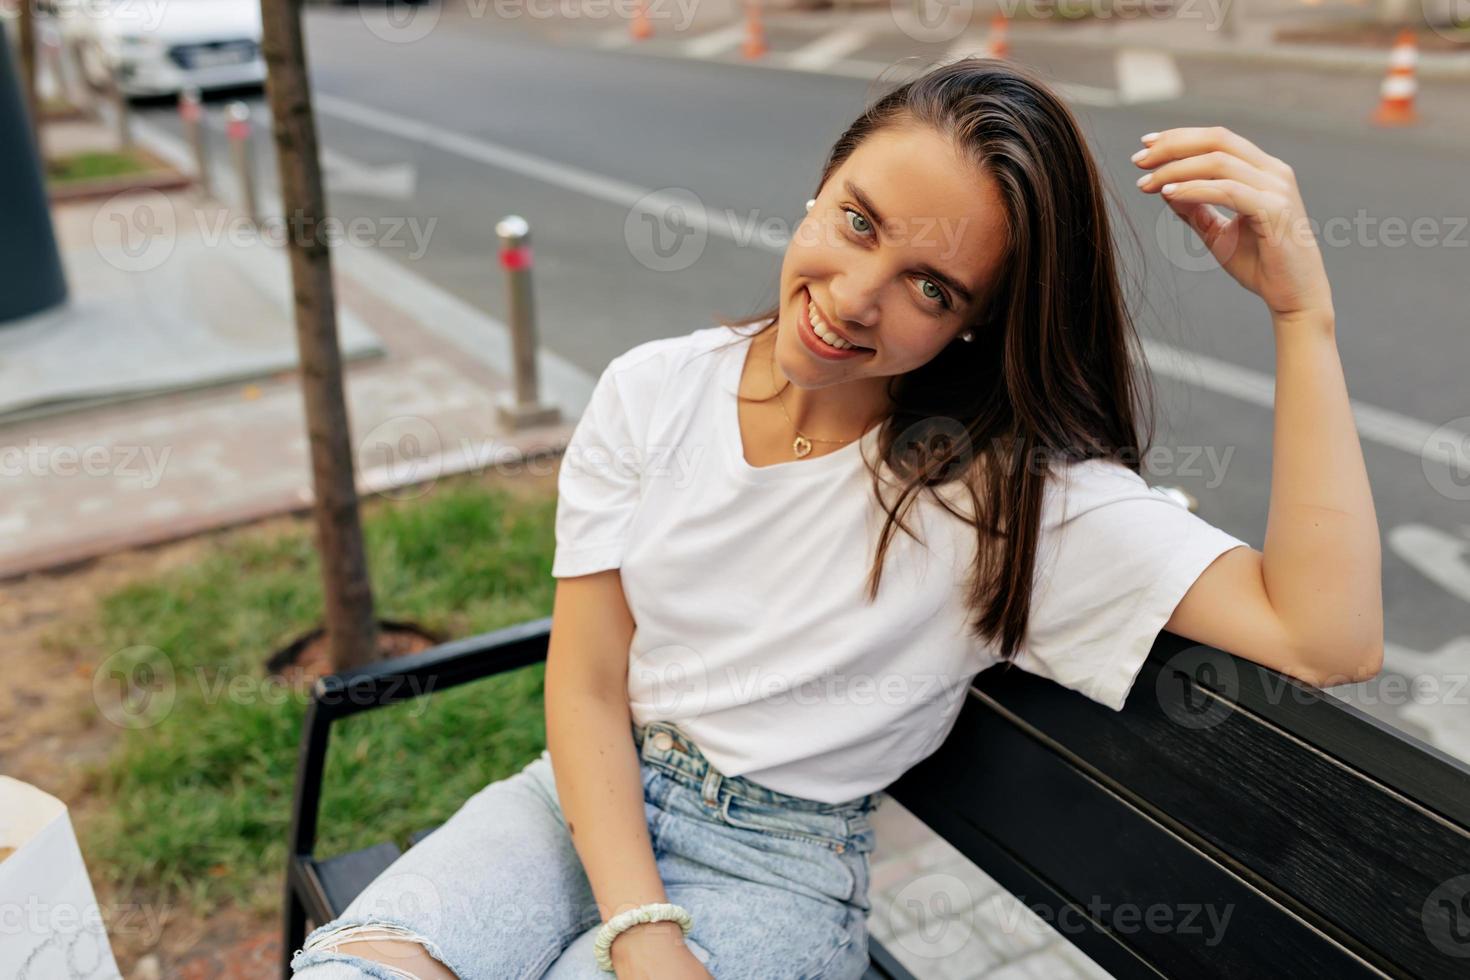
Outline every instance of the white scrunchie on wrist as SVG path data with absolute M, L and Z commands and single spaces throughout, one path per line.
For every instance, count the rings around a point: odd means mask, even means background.
M 605 972 L 615 972 L 610 955 L 610 948 L 614 939 L 622 932 L 637 924 L 658 921 L 677 921 L 681 927 L 683 933 L 686 937 L 692 929 L 692 915 L 681 906 L 672 903 L 652 902 L 621 913 L 604 923 L 598 933 L 594 945 L 594 954 L 599 967 Z

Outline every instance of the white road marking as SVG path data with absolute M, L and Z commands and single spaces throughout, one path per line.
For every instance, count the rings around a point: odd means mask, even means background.
M 610 28 L 600 34 L 595 42 L 596 47 L 604 49 L 613 49 L 626 47 L 632 44 L 633 40 L 629 27 L 621 26 L 620 27 Z
M 371 165 L 346 156 L 323 145 L 320 150 L 320 162 L 326 173 L 326 186 L 333 191 L 368 195 L 395 200 L 411 200 L 416 194 L 416 168 L 411 164 Z
M 1180 98 L 1184 92 L 1183 83 L 1173 56 L 1167 52 L 1123 47 L 1115 54 L 1115 70 L 1120 101 L 1125 104 L 1166 101 Z
M 872 36 L 871 32 L 859 25 L 852 25 L 831 32 L 789 54 L 783 59 L 787 67 L 810 71 L 824 71 L 835 62 L 866 44 Z
M 1209 356 L 1187 351 L 1162 342 L 1145 338 L 1142 343 L 1150 365 L 1155 373 L 1170 377 L 1250 403 L 1274 410 L 1274 376 Z M 1355 400 L 1350 400 L 1359 437 L 1414 455 L 1422 460 L 1446 466 L 1464 466 L 1456 446 L 1470 446 L 1470 433 L 1461 433 Z
M 1408 524 L 1395 527 L 1387 534 L 1388 545 L 1400 558 L 1451 594 L 1470 603 L 1470 526 L 1466 527 L 1467 539 L 1458 538 L 1437 528 L 1422 524 Z
M 684 42 L 680 47 L 680 52 L 692 58 L 709 58 L 739 44 L 745 36 L 746 26 L 743 19 Z

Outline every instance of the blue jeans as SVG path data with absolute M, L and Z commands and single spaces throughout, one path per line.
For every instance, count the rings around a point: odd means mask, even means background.
M 689 909 L 694 923 L 684 942 L 717 980 L 817 980 L 858 980 L 868 969 L 869 857 L 876 837 L 868 819 L 886 792 L 836 804 L 790 796 L 716 770 L 682 731 L 671 723 L 656 722 L 632 729 L 641 762 L 645 815 L 660 876 L 670 901 Z M 294 976 L 306 980 L 399 980 L 413 973 L 335 951 L 335 944 L 370 938 L 397 938 L 418 942 L 463 980 L 543 978 L 550 980 L 613 980 L 596 966 L 592 944 L 603 919 L 562 816 L 548 750 L 517 773 L 481 788 L 442 826 L 395 861 L 333 921 L 314 929 L 292 962 Z

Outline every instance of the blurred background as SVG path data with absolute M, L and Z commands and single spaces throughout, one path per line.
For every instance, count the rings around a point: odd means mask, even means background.
M 832 142 L 872 96 L 933 64 L 966 55 L 1008 58 L 1035 67 L 1078 112 L 1107 182 L 1164 422 L 1143 475 L 1185 497 L 1202 517 L 1261 548 L 1268 509 L 1274 360 L 1270 320 L 1154 196 L 1133 192 L 1139 135 L 1176 126 L 1225 125 L 1293 165 L 1333 283 L 1339 343 L 1383 535 L 1387 649 L 1383 675 L 1329 692 L 1434 751 L 1470 763 L 1470 193 L 1470 3 L 1465 0 L 960 0 L 925 2 L 782 0 L 455 0 L 283 4 L 241 0 L 4 0 L 0 101 L 0 439 L 0 623 L 7 639 L 0 705 L 0 770 L 67 803 L 122 975 L 136 978 L 266 976 L 279 960 L 280 872 L 306 684 L 344 662 L 323 624 L 369 623 L 380 657 L 550 614 L 556 462 L 603 366 L 631 346 L 758 310 L 774 298 L 782 253 Z M 484 783 L 515 770 L 542 748 L 539 668 L 437 699 L 434 709 L 351 723 L 331 758 L 323 848 L 343 850 L 442 820 Z M 874 932 L 920 977 L 1106 976 L 1041 922 L 993 919 L 1001 891 L 895 805 L 883 809 L 873 882 Z M 896 897 L 924 869 L 960 876 L 973 898 L 972 934 L 938 954 Z M 266 87 L 262 10 L 300 17 L 302 49 L 276 41 L 277 131 Z M 340 491 L 356 475 L 362 547 L 322 561 L 314 530 L 330 510 L 358 535 L 359 517 Z M 317 243 L 292 280 L 292 239 Z M 370 576 L 375 606 L 342 599 Z M 323 221 L 300 218 L 321 188 Z

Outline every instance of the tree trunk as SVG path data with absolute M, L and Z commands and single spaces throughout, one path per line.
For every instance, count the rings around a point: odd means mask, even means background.
M 325 597 L 325 624 L 330 640 L 334 671 L 377 660 L 377 626 L 360 522 L 337 327 L 329 246 L 317 232 L 326 212 L 298 0 L 262 0 L 263 54 L 268 69 L 267 92 L 271 107 L 295 304 L 294 313 L 315 494 L 314 517 Z

